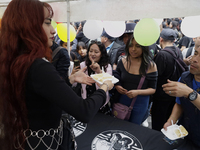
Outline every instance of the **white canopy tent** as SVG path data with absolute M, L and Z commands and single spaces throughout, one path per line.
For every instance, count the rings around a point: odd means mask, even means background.
M 120 21 L 131 20 L 146 18 L 155 18 L 159 19 L 164 18 L 172 18 L 192 16 L 196 16 L 200 15 L 200 0 L 189 0 L 191 1 L 185 0 L 42 0 L 40 1 L 48 2 L 52 7 L 54 11 L 54 16 L 53 20 L 59 22 L 68 22 L 68 29 L 69 29 L 69 23 L 72 22 L 86 20 Z M 11 0 L 0 0 L 0 18 L 2 18 L 4 12 L 7 6 Z M 70 49 L 70 38 L 69 40 L 70 34 L 68 30 L 67 37 L 68 45 L 68 49 Z
M 200 15 L 200 0 L 189 0 L 191 1 L 185 0 L 69 0 L 70 8 L 70 21 L 93 20 L 107 20 L 114 21 L 131 20 L 145 18 L 169 18 L 180 17 L 193 16 Z M 50 3 L 53 8 L 55 12 L 54 20 L 60 22 L 67 22 L 67 0 L 40 0 Z M 11 0 L 0 0 L 0 16 L 1 18 L 6 7 Z

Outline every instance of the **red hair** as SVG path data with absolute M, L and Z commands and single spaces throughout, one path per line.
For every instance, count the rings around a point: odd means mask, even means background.
M 0 122 L 0 128 L 3 124 L 3 136 L 0 135 L 0 141 L 0 146 L 4 146 L 6 150 L 14 149 L 14 144 L 17 140 L 17 135 L 19 138 L 21 144 L 24 141 L 25 137 L 23 137 L 22 131 L 28 128 L 27 110 L 25 100 L 25 82 L 28 70 L 35 59 L 45 57 L 51 61 L 51 50 L 48 46 L 47 41 L 47 37 L 43 29 L 42 25 L 44 21 L 44 6 L 48 9 L 50 19 L 53 15 L 53 11 L 50 5 L 46 3 L 41 2 L 37 0 L 12 0 L 7 7 L 5 11 L 1 21 L 0 44 L 0 73 L 1 77 L 0 86 L 0 103 L 2 108 L 0 108 L 1 113 Z M 4 140 L 1 140 L 2 136 Z M 4 149 L 0 147 L 1 150 Z M 2 141 L 5 143 L 1 143 Z

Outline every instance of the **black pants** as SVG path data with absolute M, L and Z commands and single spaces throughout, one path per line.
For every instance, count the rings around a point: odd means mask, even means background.
M 152 129 L 156 130 L 161 131 L 161 130 L 171 114 L 173 107 L 175 103 L 175 98 L 173 99 L 168 100 L 160 99 L 161 100 L 155 99 L 154 98 L 153 103 L 151 111 L 152 117 Z

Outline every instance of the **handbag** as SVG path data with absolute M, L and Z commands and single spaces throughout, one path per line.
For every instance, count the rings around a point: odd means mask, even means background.
M 129 120 L 131 113 L 131 112 L 133 108 L 133 106 L 135 102 L 137 97 L 134 97 L 132 100 L 131 105 L 129 107 L 120 103 L 114 103 L 113 106 L 112 112 L 115 117 L 123 120 Z M 137 89 L 141 89 L 142 86 L 145 79 L 145 76 L 142 76 L 141 78 L 138 86 Z

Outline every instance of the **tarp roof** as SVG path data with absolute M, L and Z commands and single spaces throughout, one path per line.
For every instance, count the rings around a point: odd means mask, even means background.
M 70 21 L 93 20 L 104 20 L 117 21 L 130 20 L 146 18 L 171 18 L 180 17 L 193 16 L 200 15 L 200 0 L 189 0 L 191 1 L 185 0 L 70 0 Z M 60 22 L 67 22 L 67 4 L 66 0 L 40 0 L 45 1 L 50 3 L 54 10 L 55 14 L 53 20 Z M 12 0 L 0 0 L 0 18 L 2 16 L 7 4 Z

